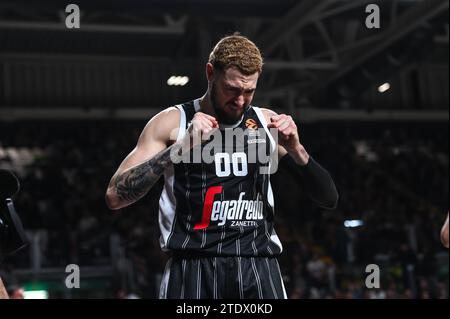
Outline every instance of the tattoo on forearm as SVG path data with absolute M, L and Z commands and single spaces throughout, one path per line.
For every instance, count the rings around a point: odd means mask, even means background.
M 117 176 L 114 182 L 117 194 L 121 200 L 131 201 L 135 201 L 143 197 L 158 180 L 162 174 L 166 166 L 171 162 L 170 157 L 170 148 L 158 153 L 158 154 L 148 161 L 134 167 L 124 172 Z

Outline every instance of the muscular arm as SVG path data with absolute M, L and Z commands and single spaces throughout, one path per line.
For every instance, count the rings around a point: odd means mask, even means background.
M 171 164 L 170 156 L 172 149 L 180 146 L 176 144 L 169 146 L 176 136 L 179 120 L 179 111 L 175 108 L 169 108 L 151 119 L 142 132 L 136 147 L 124 160 L 110 181 L 106 194 L 106 202 L 109 208 L 114 210 L 122 208 L 135 202 L 144 196 L 160 178 L 167 166 Z
M 111 186 L 115 191 L 119 199 L 123 202 L 129 202 L 131 203 L 136 201 L 145 195 L 158 180 L 167 166 L 171 163 L 170 158 L 170 148 L 167 148 L 159 153 L 149 160 L 143 163 L 128 169 L 120 174 L 114 176 Z

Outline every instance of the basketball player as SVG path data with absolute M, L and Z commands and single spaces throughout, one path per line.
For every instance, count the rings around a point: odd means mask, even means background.
M 276 258 L 282 251 L 282 246 L 274 229 L 274 204 L 269 171 L 262 170 L 271 166 L 271 161 L 250 161 L 250 150 L 255 144 L 280 158 L 280 165 L 286 165 L 300 179 L 312 200 L 323 208 L 333 209 L 337 205 L 338 196 L 334 183 L 327 171 L 314 161 L 300 141 L 296 125 L 291 117 L 251 105 L 263 63 L 259 49 L 248 38 L 238 35 L 231 35 L 220 40 L 211 53 L 206 68 L 208 88 L 204 96 L 189 102 L 165 109 L 150 120 L 142 132 L 135 148 L 124 160 L 111 180 L 106 193 L 106 202 L 110 209 L 116 210 L 134 203 L 145 195 L 163 174 L 165 184 L 160 200 L 159 222 L 161 232 L 160 243 L 163 250 L 170 252 L 171 256 L 166 266 L 161 285 L 160 298 L 216 298 L 265 298 L 276 299 L 287 298 L 279 266 Z M 243 131 L 248 133 L 244 139 L 237 138 L 231 147 L 215 142 L 224 140 L 219 137 L 211 139 L 216 132 L 225 134 Z M 187 161 L 196 150 L 205 150 L 211 143 L 215 143 L 211 161 Z

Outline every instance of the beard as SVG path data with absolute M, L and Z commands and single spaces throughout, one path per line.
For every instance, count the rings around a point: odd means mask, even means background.
M 226 105 L 221 105 L 218 100 L 217 95 L 217 86 L 215 82 L 212 82 L 210 98 L 212 107 L 217 117 L 218 122 L 227 125 L 232 125 L 237 123 L 242 117 L 243 113 L 247 110 L 248 106 L 246 106 L 241 110 L 235 113 L 233 112 L 226 112 Z

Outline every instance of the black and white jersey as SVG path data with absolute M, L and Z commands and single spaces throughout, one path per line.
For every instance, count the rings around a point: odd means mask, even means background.
M 163 250 L 190 253 L 203 253 L 219 256 L 273 256 L 281 254 L 282 246 L 274 229 L 274 202 L 269 172 L 276 149 L 275 141 L 269 132 L 264 116 L 258 107 L 250 106 L 244 113 L 242 119 L 234 126 L 220 128 L 219 134 L 191 151 L 189 159 L 171 165 L 164 171 L 165 183 L 160 200 L 159 220 L 161 232 L 160 244 Z M 200 108 L 199 99 L 177 106 L 181 114 L 177 140 L 181 139 L 194 115 Z M 228 138 L 237 132 L 237 137 Z M 243 138 L 241 132 L 245 132 Z M 207 161 L 205 155 L 209 156 Z

